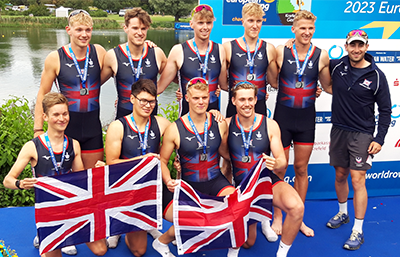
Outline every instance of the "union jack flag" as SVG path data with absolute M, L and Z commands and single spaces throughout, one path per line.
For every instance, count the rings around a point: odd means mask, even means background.
M 153 156 L 141 159 L 113 165 L 90 169 L 79 172 L 50 177 L 40 177 L 35 185 L 35 213 L 36 223 L 40 244 L 40 253 L 42 254 L 65 246 L 96 241 L 113 235 L 117 235 L 139 230 L 161 229 L 162 225 L 162 186 L 160 165 L 158 159 Z
M 248 175 L 241 183 L 232 194 L 224 197 L 215 197 L 199 193 L 184 181 L 180 181 L 180 185 L 175 188 L 173 205 L 174 211 L 173 222 L 174 220 L 176 238 L 178 249 L 178 254 L 182 254 L 191 253 L 204 250 L 210 250 L 234 247 L 240 247 L 247 239 L 247 233 L 248 225 L 258 221 L 269 220 L 272 218 L 272 187 L 270 173 L 262 159 L 250 170 Z

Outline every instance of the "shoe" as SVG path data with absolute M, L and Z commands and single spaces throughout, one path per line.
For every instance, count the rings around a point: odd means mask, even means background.
M 61 249 L 62 253 L 69 255 L 77 255 L 77 250 L 75 246 L 73 244 L 72 246 L 68 246 L 64 247 Z
M 116 248 L 120 239 L 121 235 L 113 235 L 115 236 L 111 236 L 106 239 L 106 240 L 108 247 L 108 248 L 112 249 Z
M 343 246 L 344 249 L 352 250 L 356 250 L 360 248 L 361 244 L 365 243 L 364 242 L 364 237 L 363 233 L 359 233 L 358 231 L 354 230 L 352 230 L 352 233 L 350 237 L 345 243 Z
M 153 238 L 154 239 L 156 239 L 162 235 L 162 233 L 156 229 L 151 229 L 153 230 L 148 230 L 147 233 L 151 235 Z
M 39 248 L 40 244 L 39 243 L 38 235 L 37 237 L 36 235 L 33 241 L 33 245 L 35 248 Z
M 175 257 L 170 251 L 168 245 L 161 243 L 158 238 L 153 241 L 152 246 L 161 256 L 166 257 Z
M 342 212 L 338 212 L 335 216 L 330 219 L 326 225 L 331 228 L 339 228 L 342 224 L 346 224 L 349 223 L 349 215 Z
M 263 220 L 261 224 L 262 228 L 262 232 L 269 242 L 276 242 L 278 240 L 278 236 L 275 232 L 270 226 L 270 221 L 268 220 L 264 221 Z

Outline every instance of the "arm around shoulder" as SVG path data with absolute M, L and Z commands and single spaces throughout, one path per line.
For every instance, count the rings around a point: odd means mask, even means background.
M 161 94 L 169 85 L 174 79 L 183 62 L 183 50 L 181 45 L 177 43 L 171 50 L 164 69 L 163 70 L 157 84 L 157 94 Z
M 84 170 L 84 165 L 82 160 L 80 144 L 79 143 L 77 140 L 73 139 L 73 144 L 75 155 L 75 157 L 72 164 L 72 171 L 74 172 Z
M 320 66 L 319 76 L 319 80 L 324 91 L 330 94 L 332 94 L 332 88 L 331 77 L 329 67 L 330 63 L 329 58 L 329 56 L 326 50 L 322 50 L 319 64 Z

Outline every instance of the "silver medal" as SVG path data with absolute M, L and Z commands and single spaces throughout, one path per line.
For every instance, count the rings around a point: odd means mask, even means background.
M 251 156 L 242 156 L 242 162 L 245 163 L 250 163 L 251 161 Z
M 88 88 L 81 88 L 80 91 L 80 95 L 82 96 L 90 94 L 89 93 L 89 92 Z
M 207 161 L 207 154 L 203 153 L 201 154 L 200 155 L 200 161 Z
M 297 83 L 296 81 L 295 88 L 304 88 L 304 82 L 302 81 L 298 81 Z
M 255 79 L 255 74 L 248 74 L 247 76 L 247 80 L 250 81 L 256 80 Z

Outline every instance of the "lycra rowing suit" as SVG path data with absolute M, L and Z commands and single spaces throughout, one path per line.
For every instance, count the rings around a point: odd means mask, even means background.
M 310 55 L 310 59 L 306 65 L 302 79 L 305 85 L 301 88 L 296 88 L 296 82 L 298 82 L 298 74 L 293 50 L 284 47 L 284 56 L 279 78 L 279 85 L 276 106 L 274 116 L 274 120 L 279 124 L 281 131 L 282 143 L 284 148 L 288 149 L 292 141 L 296 144 L 312 145 L 314 143 L 315 127 L 315 103 L 318 77 L 319 73 L 319 61 L 321 50 L 313 45 Z M 301 68 L 305 60 L 299 60 Z
M 34 177 L 38 177 L 58 175 L 63 174 L 70 173 L 72 169 L 72 164 L 75 157 L 75 154 L 73 146 L 73 139 L 67 136 L 67 144 L 65 153 L 64 160 L 61 167 L 62 152 L 54 152 L 54 154 L 59 171 L 60 172 L 56 172 L 51 156 L 45 141 L 42 140 L 41 136 L 40 136 L 33 139 L 32 140 L 36 148 L 37 156 L 37 161 L 36 166 L 32 167 L 32 172 Z
M 96 50 L 94 45 L 89 45 L 89 56 L 87 78 L 85 86 L 90 92 L 86 95 L 81 95 L 80 92 L 82 85 L 81 79 L 77 71 L 72 58 L 69 54 L 65 47 L 58 48 L 58 52 L 60 60 L 60 68 L 59 73 L 56 79 L 56 85 L 61 93 L 68 99 L 70 120 L 65 132 L 65 134 L 77 140 L 80 144 L 83 153 L 88 152 L 92 152 L 103 151 L 102 130 L 99 114 L 100 75 L 100 67 Z M 84 70 L 85 62 L 86 58 L 77 60 L 82 71 Z
M 182 66 L 178 72 L 180 93 L 181 91 L 183 95 L 180 104 L 180 116 L 185 115 L 189 110 L 188 104 L 184 97 L 186 93 L 186 87 L 189 80 L 195 77 L 202 77 L 203 66 L 202 65 L 205 61 L 205 55 L 201 55 L 201 62 L 199 61 L 195 50 L 189 45 L 188 40 L 182 44 L 183 52 L 183 61 Z M 221 70 L 221 64 L 219 50 L 219 44 L 210 41 L 210 46 L 206 77 L 209 87 L 209 105 L 207 110 L 215 109 L 219 110 L 219 102 L 218 98 L 215 94 L 218 84 L 218 80 Z
M 139 156 L 143 155 L 139 137 L 138 136 L 138 132 L 135 127 L 130 124 L 128 120 L 131 119 L 131 116 L 125 116 L 119 119 L 123 126 L 124 132 L 122 141 L 120 159 L 128 159 Z M 151 114 L 150 118 L 148 135 L 146 153 L 159 153 L 160 141 L 161 137 L 159 127 L 156 118 Z M 144 132 L 145 131 L 141 132 L 142 139 L 144 139 Z
M 236 107 L 233 105 L 231 100 L 232 96 L 232 91 L 236 84 L 243 81 L 247 81 L 247 77 L 250 72 L 248 61 L 247 50 L 241 47 L 236 38 L 236 40 L 231 41 L 231 58 L 229 68 L 229 95 L 227 111 L 227 117 L 230 117 L 236 114 Z M 253 84 L 258 88 L 257 98 L 257 102 L 255 108 L 256 113 L 266 115 L 267 111 L 266 102 L 266 74 L 269 63 L 267 53 L 267 44 L 264 40 L 260 40 L 260 45 L 254 59 L 254 68 L 255 80 L 249 81 Z M 252 51 L 250 56 L 254 56 L 254 51 Z
M 126 43 L 115 48 L 114 49 L 117 61 L 117 72 L 115 76 L 115 81 L 118 97 L 117 111 L 116 120 L 124 116 L 129 115 L 132 111 L 133 106 L 130 100 L 131 92 L 131 86 L 135 81 L 135 77 L 138 71 L 137 70 L 139 59 L 132 59 L 134 66 L 135 75 L 133 74 L 131 66 L 127 55 L 124 51 L 126 48 Z M 159 71 L 156 59 L 155 48 L 149 48 L 147 44 L 145 44 L 145 50 L 141 64 L 140 75 L 139 79 L 148 79 L 152 80 L 157 88 L 157 76 Z M 156 105 L 153 110 L 152 115 L 156 115 L 158 106 Z

